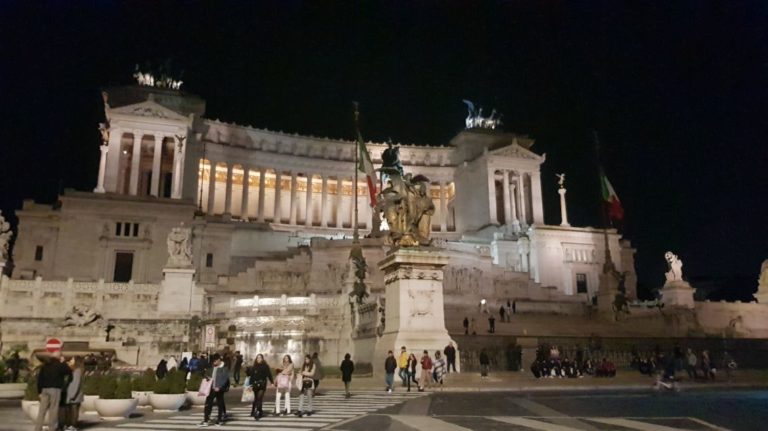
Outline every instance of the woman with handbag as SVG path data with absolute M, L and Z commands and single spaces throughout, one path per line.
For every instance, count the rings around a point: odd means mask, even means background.
M 291 409 L 290 404 L 290 398 L 291 382 L 293 379 L 294 367 L 290 355 L 284 355 L 282 362 L 282 369 L 279 369 L 275 383 L 276 388 L 275 415 L 281 415 L 280 404 L 281 395 L 285 394 L 285 405 L 286 409 L 282 413 L 286 415 L 290 413 Z
M 270 384 L 274 384 L 271 371 L 262 354 L 258 354 L 248 375 L 249 382 L 254 395 L 254 399 L 252 405 L 251 416 L 258 420 L 263 416 L 263 398 L 265 394 L 268 380 Z
M 297 379 L 297 385 L 300 389 L 299 406 L 297 413 L 298 418 L 304 415 L 310 416 L 313 412 L 313 396 L 314 388 L 315 364 L 310 355 L 305 355 L 304 362 L 302 366 L 299 379 Z M 304 409 L 305 405 L 305 397 L 307 400 L 307 405 L 308 409 Z
M 79 414 L 80 406 L 84 398 L 82 387 L 84 367 L 83 357 L 76 356 L 69 362 L 72 369 L 72 379 L 63 394 L 67 397 L 63 397 L 66 401 L 66 408 L 64 417 L 65 431 L 77 431 L 77 426 L 79 418 Z

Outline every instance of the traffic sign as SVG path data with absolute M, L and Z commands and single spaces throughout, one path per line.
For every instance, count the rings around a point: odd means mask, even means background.
M 46 347 L 45 345 L 46 350 L 50 353 L 54 353 L 56 351 L 60 351 L 63 345 L 63 344 L 60 340 L 55 338 L 50 338 L 46 343 Z

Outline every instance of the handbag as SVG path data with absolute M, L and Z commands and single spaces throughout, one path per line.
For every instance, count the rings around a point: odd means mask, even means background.
M 303 391 L 309 390 L 313 389 L 314 384 L 314 380 L 311 378 L 306 377 L 302 379 L 301 384 L 300 390 Z
M 284 391 L 290 389 L 290 376 L 285 374 L 278 374 L 276 379 L 277 383 L 278 390 Z
M 256 380 L 250 387 L 254 390 L 252 391 L 257 391 L 266 390 L 266 380 Z
M 212 379 L 203 379 L 201 382 L 198 392 L 199 397 L 200 396 L 205 396 L 205 397 L 209 396 L 213 382 Z
M 252 387 L 245 387 L 242 394 L 241 398 L 241 402 L 252 402 L 255 400 L 255 396 L 254 391 Z
M 243 387 L 247 387 L 251 386 L 251 380 L 250 376 L 247 376 L 244 381 Z

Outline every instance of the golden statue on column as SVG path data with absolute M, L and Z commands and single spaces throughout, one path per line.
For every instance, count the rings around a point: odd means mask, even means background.
M 429 194 L 429 179 L 422 175 L 401 174 L 397 169 L 390 167 L 382 167 L 381 172 L 388 175 L 387 186 L 381 191 L 378 208 L 384 215 L 390 230 L 389 239 L 392 245 L 402 247 L 408 247 L 427 246 L 431 244 L 431 217 L 435 211 L 435 207 Z

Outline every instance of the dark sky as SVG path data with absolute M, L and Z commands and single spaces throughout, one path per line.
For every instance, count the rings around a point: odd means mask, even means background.
M 359 2 L 119 2 L 5 1 L 0 4 L 0 146 L 0 208 L 6 213 L 20 207 L 23 197 L 51 203 L 60 187 L 93 190 L 98 169 L 98 123 L 102 117 L 100 87 L 130 83 L 134 63 L 172 61 L 175 69 L 184 71 L 184 88 L 208 100 L 207 117 L 272 129 L 343 138 L 352 138 L 351 100 L 361 103 L 363 135 L 368 139 L 444 145 L 464 125 L 463 97 L 504 113 L 505 130 L 531 135 L 537 141 L 533 149 L 547 154 L 543 182 L 547 223 L 560 223 L 555 172 L 566 172 L 571 223 L 578 226 L 600 224 L 592 129 L 600 132 L 603 164 L 627 211 L 624 232 L 636 247 L 640 282 L 646 289 L 663 284 L 663 252 L 670 248 L 682 257 L 687 277 L 745 277 L 747 288 L 754 288 L 760 264 L 768 255 L 768 149 L 768 3 L 729 1 L 623 2 L 607 1 L 457 2 Z

